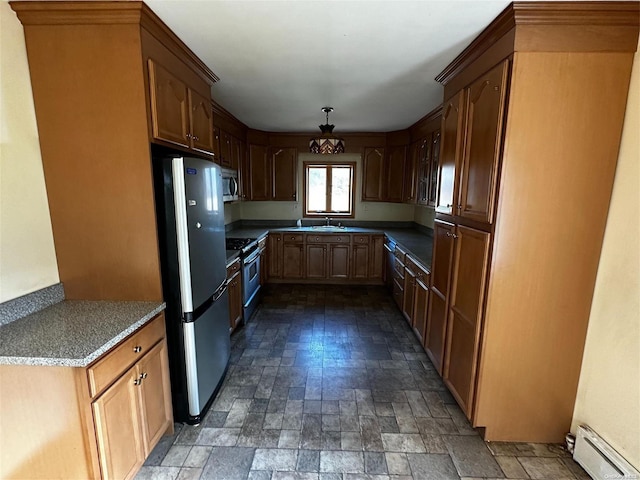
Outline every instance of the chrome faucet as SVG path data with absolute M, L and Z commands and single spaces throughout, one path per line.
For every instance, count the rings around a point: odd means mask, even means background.
M 330 218 L 328 217 L 325 218 L 326 222 L 326 226 L 329 227 L 330 225 Z

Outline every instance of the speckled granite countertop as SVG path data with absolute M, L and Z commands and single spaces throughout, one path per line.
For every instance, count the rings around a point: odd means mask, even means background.
M 226 233 L 227 238 L 259 238 L 270 232 L 330 233 L 338 233 L 341 231 L 345 233 L 384 233 L 400 245 L 423 264 L 423 266 L 430 270 L 432 258 L 433 239 L 432 236 L 413 228 L 372 228 L 348 227 L 343 230 L 325 230 L 309 227 L 278 227 L 274 228 L 264 227 L 254 227 L 250 228 L 241 228 L 232 230 Z M 228 250 L 227 255 L 228 264 L 231 260 Z
M 165 308 L 165 303 L 149 302 L 126 302 L 66 300 L 0 327 L 0 364 L 85 367 L 129 335 L 148 322 Z

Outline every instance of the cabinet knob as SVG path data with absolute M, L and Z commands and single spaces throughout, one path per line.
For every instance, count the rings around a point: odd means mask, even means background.
M 455 239 L 459 238 L 458 237 L 458 235 L 454 234 L 450 235 Z
M 296 196 L 295 193 L 294 195 L 293 193 L 292 198 L 294 198 L 295 200 Z
M 191 139 L 192 137 L 193 136 L 189 133 L 187 133 L 186 136 L 187 139 Z
M 140 380 L 147 378 L 147 372 L 144 372 L 140 374 L 139 379 L 142 379 Z
M 133 349 L 134 353 L 140 353 L 142 351 L 142 347 L 140 346 L 135 346 Z
M 199 140 L 199 137 L 197 136 L 193 136 L 193 139 L 197 141 Z
M 133 383 L 134 383 L 134 385 L 138 386 L 142 383 L 140 379 L 135 379 Z
M 340 241 L 341 241 L 341 237 L 338 237 L 337 240 Z

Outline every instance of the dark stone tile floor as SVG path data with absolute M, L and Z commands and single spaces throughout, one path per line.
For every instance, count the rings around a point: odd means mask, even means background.
M 230 367 L 222 388 L 201 426 L 176 425 L 175 434 L 162 438 L 135 479 L 224 480 L 376 480 L 518 479 L 581 480 L 589 478 L 560 445 L 485 442 L 466 420 L 384 287 L 272 285 L 266 287 L 263 302 L 250 322 L 233 335 Z

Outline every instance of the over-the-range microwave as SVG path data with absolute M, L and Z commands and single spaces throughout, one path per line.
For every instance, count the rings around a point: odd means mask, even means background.
M 222 168 L 222 178 L 223 200 L 225 202 L 230 202 L 235 201 L 239 199 L 238 188 L 238 172 L 232 169 Z

